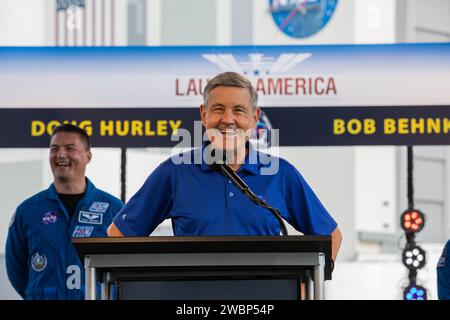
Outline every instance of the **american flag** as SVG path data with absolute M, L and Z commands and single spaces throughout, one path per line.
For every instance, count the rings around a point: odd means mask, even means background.
M 115 0 L 56 0 L 55 9 L 56 9 L 55 34 L 55 46 L 115 46 L 114 18 L 116 7 Z

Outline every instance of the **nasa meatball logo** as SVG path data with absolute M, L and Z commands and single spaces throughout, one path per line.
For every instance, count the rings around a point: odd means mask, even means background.
M 52 224 L 56 223 L 57 219 L 57 216 L 55 211 L 52 211 L 45 213 L 42 218 L 42 223 L 46 225 Z

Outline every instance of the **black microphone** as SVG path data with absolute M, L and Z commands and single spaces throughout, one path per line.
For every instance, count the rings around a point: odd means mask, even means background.
M 258 197 L 234 171 L 233 169 L 226 164 L 222 163 L 216 163 L 212 166 L 216 169 L 219 169 L 252 201 L 256 204 L 269 210 L 276 218 L 280 224 L 281 232 L 283 236 L 287 236 L 288 232 L 282 217 L 278 209 L 272 207 L 266 202 L 262 199 Z

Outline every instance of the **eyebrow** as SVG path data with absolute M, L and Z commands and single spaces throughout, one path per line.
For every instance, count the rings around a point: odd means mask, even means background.
M 76 146 L 76 145 L 72 143 L 72 144 L 61 145 L 64 147 L 69 147 Z M 60 145 L 56 144 L 51 144 L 50 147 L 60 147 Z
M 231 108 L 245 108 L 245 105 L 235 104 L 237 105 L 232 105 Z M 219 103 L 211 105 L 211 107 L 226 107 L 223 104 Z

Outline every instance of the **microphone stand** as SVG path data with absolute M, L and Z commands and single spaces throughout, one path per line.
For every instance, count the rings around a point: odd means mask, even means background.
M 279 223 L 281 228 L 281 232 L 283 236 L 287 236 L 288 232 L 284 222 L 280 213 L 276 208 L 272 207 L 268 204 L 263 199 L 259 198 L 233 170 L 227 165 L 222 163 L 223 164 L 216 164 L 220 169 L 236 186 L 256 204 L 269 210 L 275 216 Z

